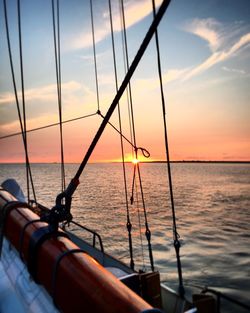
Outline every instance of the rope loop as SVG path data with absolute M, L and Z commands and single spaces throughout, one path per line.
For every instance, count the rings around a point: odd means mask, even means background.
M 146 149 L 142 147 L 135 147 L 135 151 L 136 151 L 140 150 L 142 154 L 145 158 L 149 158 L 150 156 L 150 152 Z

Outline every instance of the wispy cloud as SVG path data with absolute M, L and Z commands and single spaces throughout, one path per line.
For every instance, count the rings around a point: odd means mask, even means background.
M 250 42 L 250 33 L 242 34 L 241 23 L 236 23 L 230 26 L 224 25 L 218 21 L 212 18 L 200 20 L 195 18 L 190 24 L 186 24 L 184 30 L 194 34 L 198 36 L 206 41 L 211 52 L 210 56 L 197 66 L 180 69 L 174 68 L 170 69 L 163 74 L 163 82 L 165 85 L 176 81 L 185 81 L 204 72 L 213 66 L 236 56 L 245 48 L 249 46 Z M 152 78 L 148 79 L 136 79 L 136 89 L 140 90 L 144 89 L 149 90 L 153 90 L 159 86 L 158 78 Z M 247 74 L 244 70 L 239 70 L 223 66 L 222 70 L 229 72 L 232 72 L 244 75 Z M 221 77 L 220 79 L 212 80 L 209 82 L 214 84 L 222 81 Z
M 57 89 L 56 84 L 50 84 L 52 85 L 48 85 L 40 87 L 25 90 L 25 97 L 26 101 L 36 100 L 43 101 L 56 101 L 57 97 Z M 0 94 L 0 106 L 3 105 L 7 105 L 15 103 L 16 99 L 14 93 L 5 92 Z M 71 82 L 63 83 L 62 85 L 62 89 L 65 94 L 70 93 L 77 90 L 81 89 L 81 84 L 75 81 L 69 81 Z M 21 93 L 19 90 L 18 94 L 18 98 L 21 99 Z
M 192 21 L 189 25 L 186 25 L 184 30 L 194 34 L 207 41 L 210 49 L 212 53 L 205 61 L 193 68 L 190 72 L 185 75 L 184 80 L 188 79 L 201 73 L 205 71 L 215 65 L 222 62 L 227 60 L 237 55 L 243 48 L 247 47 L 250 43 L 250 32 L 243 34 L 238 25 L 224 25 L 212 18 L 208 19 L 196 19 Z
M 170 69 L 162 75 L 163 84 L 167 84 L 175 81 L 180 80 L 184 77 L 189 70 L 190 69 Z M 159 87 L 159 78 L 157 77 L 153 77 L 155 78 L 145 79 L 137 79 L 135 83 L 136 83 L 136 87 L 135 89 L 140 91 L 143 90 L 148 90 L 146 91 L 153 90 Z
M 52 84 L 25 90 L 26 108 L 26 115 L 27 127 L 31 128 L 58 121 L 58 115 L 57 94 L 56 85 Z M 0 94 L 0 134 L 6 134 L 17 131 L 19 128 L 19 121 L 17 120 L 16 103 L 14 93 L 5 92 Z M 62 84 L 63 103 L 63 115 L 71 118 L 73 114 L 72 108 L 79 110 L 82 106 L 82 97 L 79 97 L 79 93 L 84 94 L 85 98 L 91 98 L 90 92 L 79 83 L 75 81 L 70 81 Z M 18 95 L 19 99 L 21 99 L 21 93 L 19 90 Z M 21 105 L 21 113 L 22 111 L 22 103 L 18 103 Z
M 125 4 L 126 23 L 126 27 L 130 27 L 138 22 L 148 15 L 153 13 L 152 12 L 152 5 L 151 1 L 148 1 L 143 0 L 139 1 L 127 1 Z M 120 14 L 118 9 L 117 7 L 114 13 L 114 30 L 116 31 L 120 31 L 121 29 Z M 156 6 L 160 5 L 162 1 L 160 0 L 155 0 Z
M 43 126 L 46 125 L 57 122 L 58 120 L 58 115 L 49 113 L 45 115 L 31 118 L 28 119 L 28 129 L 30 129 L 35 128 L 41 125 Z M 10 134 L 18 132 L 20 129 L 20 124 L 19 120 L 15 120 L 17 119 L 14 120 L 9 122 L 5 124 L 0 125 L 0 135 L 3 136 L 7 134 Z
M 216 51 L 217 49 L 221 44 L 222 39 L 221 36 L 218 31 L 219 27 L 221 30 L 222 26 L 218 21 L 213 18 L 203 19 L 199 19 L 195 18 L 191 23 L 185 25 L 184 30 L 194 34 L 207 41 L 210 49 L 212 51 Z
M 138 1 L 126 1 L 124 5 L 125 6 L 126 24 L 127 29 L 140 21 L 152 12 L 152 5 L 150 1 L 144 0 Z M 97 43 L 101 41 L 107 37 L 110 33 L 110 29 L 109 12 L 103 10 L 102 14 L 102 18 L 95 24 L 95 42 Z M 74 38 L 72 38 L 68 45 L 69 49 L 77 49 L 86 48 L 92 46 L 92 34 L 90 28 L 81 33 L 76 34 Z M 121 31 L 121 24 L 119 8 L 118 3 L 114 7 L 115 1 L 112 8 L 113 25 L 114 31 L 117 32 Z M 162 1 L 160 0 L 155 0 L 156 6 L 160 5 Z
M 232 68 L 229 68 L 225 66 L 223 66 L 222 69 L 227 72 L 235 73 L 240 74 L 246 74 L 246 71 Z

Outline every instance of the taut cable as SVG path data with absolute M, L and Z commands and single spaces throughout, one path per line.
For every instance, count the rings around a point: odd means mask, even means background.
M 173 225 L 173 229 L 174 245 L 176 253 L 177 264 L 179 283 L 179 292 L 181 297 L 183 297 L 185 293 L 184 287 L 183 285 L 182 270 L 180 256 L 180 246 L 179 235 L 177 231 L 177 228 L 175 212 L 174 197 L 173 192 L 172 179 L 170 162 L 169 149 L 167 132 L 166 113 L 166 107 L 164 94 L 163 87 L 161 64 L 160 52 L 159 43 L 158 32 L 156 29 L 155 35 L 157 55 L 158 73 L 159 77 L 161 94 L 162 106 L 162 112 L 164 127 L 164 132 L 165 146 L 167 163 L 169 187 L 171 203 L 172 213 Z M 154 19 L 156 14 L 155 5 L 155 1 L 153 0 L 152 1 Z
M 62 191 L 65 190 L 65 177 L 64 156 L 63 136 L 62 119 L 62 108 L 61 87 L 61 75 L 60 54 L 60 30 L 59 9 L 59 1 L 57 0 L 57 8 L 56 12 L 57 18 L 57 33 L 56 31 L 55 10 L 54 0 L 51 0 L 52 7 L 52 11 L 53 33 L 54 44 L 55 60 L 56 76 L 57 86 L 58 108 L 59 119 L 60 139 L 60 144 L 61 166 L 61 187 Z
M 26 166 L 26 176 L 30 178 L 32 188 L 33 196 L 36 203 L 36 197 L 34 185 L 31 170 L 28 153 L 26 142 L 26 138 L 24 130 L 24 128 L 22 120 L 21 113 L 18 96 L 16 84 L 15 74 L 14 70 L 12 53 L 10 41 L 9 31 L 9 27 L 7 9 L 6 0 L 3 0 L 4 8 L 4 12 L 6 31 L 7 42 L 9 58 L 10 63 L 11 73 L 14 91 L 16 103 L 18 114 L 19 122 L 21 130 L 22 138 L 25 152 Z M 18 29 L 20 33 L 21 27 L 21 20 L 19 17 L 19 24 L 18 22 L 19 27 Z M 20 15 L 20 3 L 18 6 L 18 15 Z M 30 186 L 29 185 L 27 180 L 27 186 Z M 29 192 L 29 187 L 28 188 L 28 194 Z M 21 35 L 19 35 L 20 39 Z
M 123 174 L 124 187 L 125 199 L 126 206 L 127 220 L 127 227 L 129 244 L 130 258 L 130 266 L 133 271 L 134 269 L 133 249 L 132 236 L 132 224 L 130 218 L 130 214 L 128 200 L 127 179 L 126 174 L 125 161 L 124 148 L 123 139 L 124 137 L 122 133 L 122 125 L 120 107 L 119 101 L 117 106 L 118 110 L 119 126 L 119 130 L 117 129 L 109 122 L 112 127 L 119 132 L 120 136 L 120 142 L 122 158 Z M 117 76 L 116 55 L 115 50 L 114 35 L 112 17 L 112 12 L 111 1 L 109 0 L 110 25 L 111 29 L 112 48 L 113 54 L 114 67 L 115 77 L 116 93 L 118 90 L 118 80 Z

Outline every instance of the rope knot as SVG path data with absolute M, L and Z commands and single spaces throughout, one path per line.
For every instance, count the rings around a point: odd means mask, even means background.
M 132 228 L 132 224 L 129 222 L 127 222 L 127 228 L 128 232 L 131 232 Z
M 130 200 L 131 206 L 133 204 L 134 200 L 133 194 L 130 198 Z
M 147 240 L 150 241 L 151 237 L 151 232 L 148 228 L 145 233 Z
M 174 246 L 177 252 L 179 253 L 179 252 L 181 245 L 179 240 L 174 240 Z

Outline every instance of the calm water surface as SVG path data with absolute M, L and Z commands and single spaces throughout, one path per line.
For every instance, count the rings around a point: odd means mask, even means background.
M 184 281 L 186 288 L 196 288 L 195 286 L 210 286 L 250 305 L 250 194 L 250 164 L 191 164 L 181 163 L 172 165 L 172 171 L 178 231 L 181 243 L 181 256 Z M 109 253 L 128 263 L 129 259 L 126 223 L 126 206 L 122 168 L 121 164 L 89 164 L 81 178 L 81 182 L 74 197 L 72 210 L 75 220 L 99 232 L 104 242 L 104 249 Z M 154 254 L 155 267 L 160 271 L 162 280 L 173 286 L 177 281 L 175 254 L 173 247 L 172 221 L 166 170 L 166 164 L 140 164 L 144 195 L 147 212 L 148 223 L 152 234 L 152 243 Z M 33 164 L 32 168 L 38 201 L 49 207 L 53 206 L 55 197 L 60 191 L 60 164 Z M 129 205 L 131 220 L 136 268 L 149 268 L 147 245 L 145 238 L 145 222 L 143 208 L 140 194 L 135 192 L 133 205 Z M 0 164 L 0 181 L 12 177 L 16 179 L 26 192 L 25 169 L 24 165 L 10 164 Z M 128 197 L 130 198 L 132 185 L 133 165 L 127 164 L 127 177 Z M 77 168 L 76 164 L 67 164 L 66 169 L 67 182 L 73 177 Z M 236 307 L 225 307 L 224 312 L 247 312 Z M 77 234 L 84 236 L 78 229 Z M 136 189 L 138 192 L 139 186 L 137 181 Z

